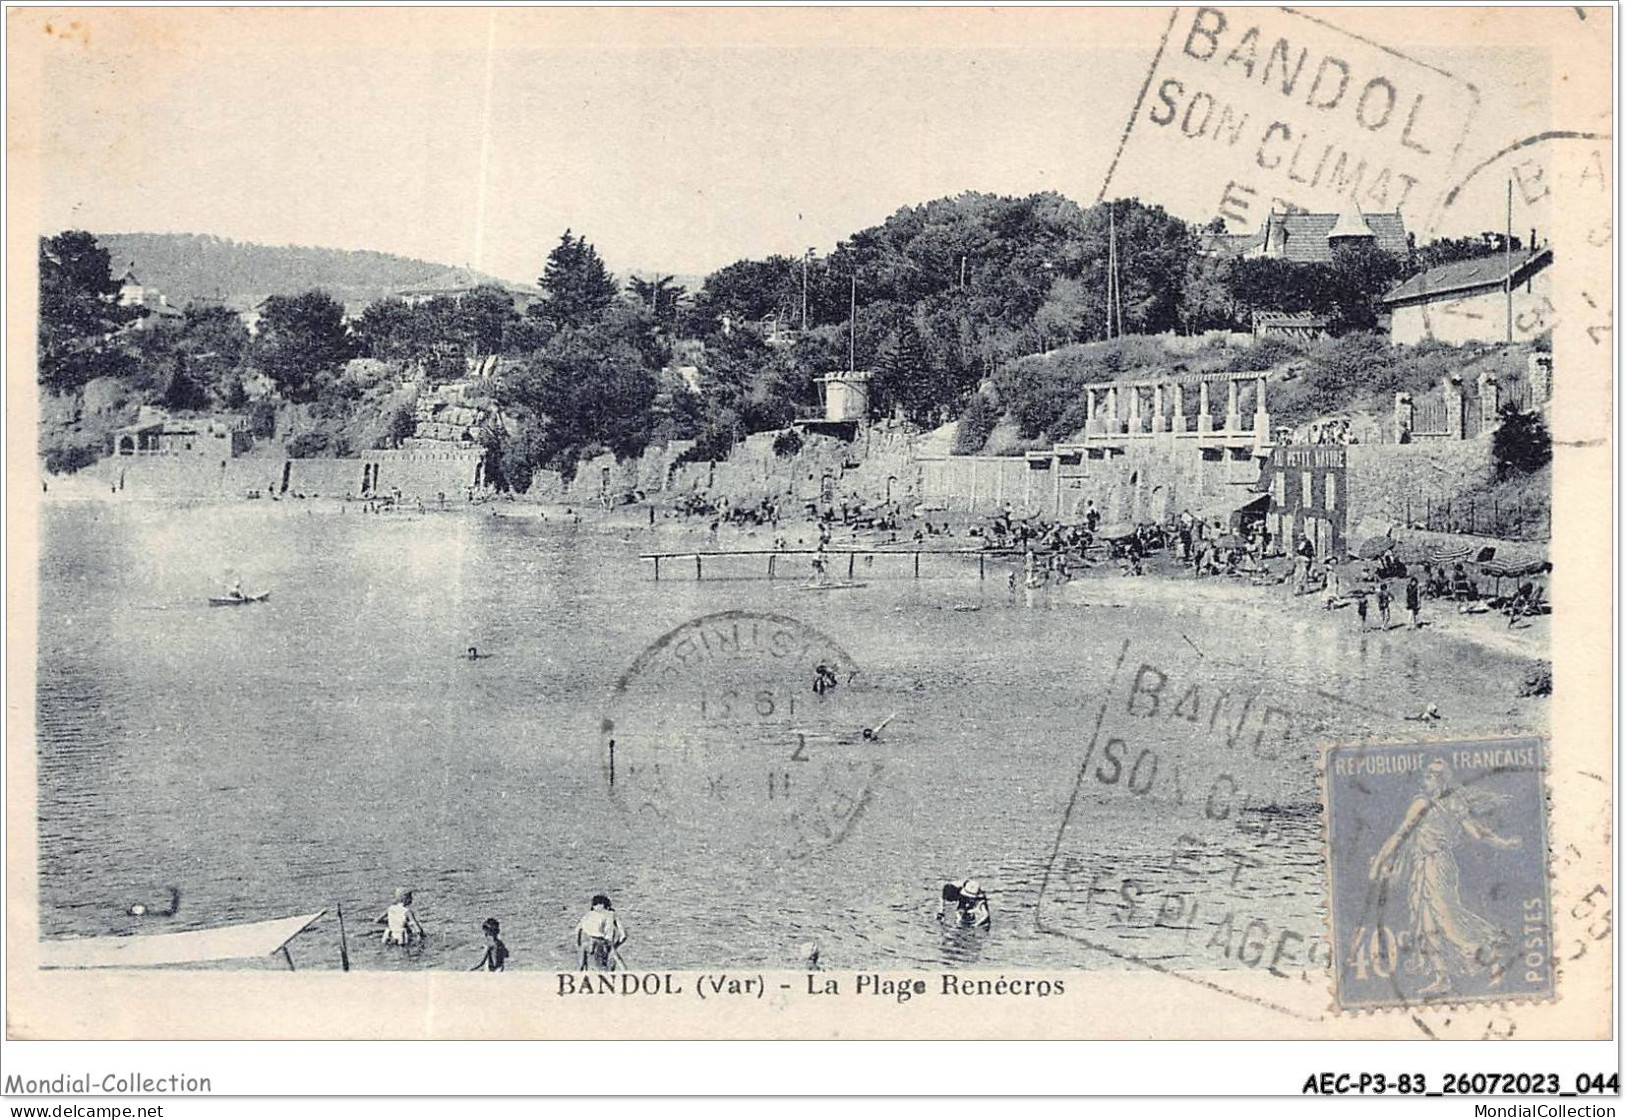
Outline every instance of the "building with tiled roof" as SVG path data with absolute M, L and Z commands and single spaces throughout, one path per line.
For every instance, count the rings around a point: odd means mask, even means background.
M 1265 258 L 1280 259 L 1296 263 L 1330 263 L 1336 245 L 1367 242 L 1396 257 L 1405 258 L 1410 252 L 1409 238 L 1400 212 L 1363 213 L 1351 204 L 1343 213 L 1271 212 L 1256 233 L 1211 235 L 1202 248 L 1208 255 L 1246 259 Z
M 1554 260 L 1550 245 L 1443 264 L 1409 278 L 1385 294 L 1383 302 L 1390 314 L 1390 341 L 1396 344 L 1412 344 L 1427 339 L 1452 343 L 1505 341 L 1509 335 L 1509 314 L 1517 325 L 1516 306 L 1509 312 L 1509 287 L 1515 306 L 1521 301 L 1542 300 L 1550 283 L 1547 270 Z M 1544 315 L 1532 320 L 1544 323 Z

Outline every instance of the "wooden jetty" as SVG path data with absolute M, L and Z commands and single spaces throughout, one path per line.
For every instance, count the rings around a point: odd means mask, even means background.
M 912 578 L 920 579 L 920 557 L 925 556 L 977 558 L 979 579 L 986 579 L 986 561 L 990 556 L 994 559 L 1025 556 L 1024 550 L 1006 549 L 936 549 L 882 546 L 863 548 L 827 548 L 821 551 L 827 559 L 845 555 L 848 560 L 846 576 L 849 580 L 854 577 L 856 559 L 860 556 L 912 556 Z M 661 579 L 661 561 L 693 559 L 696 580 L 703 579 L 705 560 L 727 557 L 766 556 L 765 576 L 769 579 L 777 579 L 777 561 L 780 557 L 793 556 L 811 557 L 819 554 L 819 549 L 799 548 L 775 549 L 689 550 L 640 554 L 640 559 L 654 562 L 654 580 Z

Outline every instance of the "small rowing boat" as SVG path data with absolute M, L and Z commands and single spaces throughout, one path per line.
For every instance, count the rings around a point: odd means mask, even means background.
M 208 603 L 212 606 L 237 606 L 263 602 L 269 599 L 271 593 L 267 591 L 257 595 L 221 596 L 211 596 Z
M 49 969 L 146 968 L 253 959 L 282 953 L 290 969 L 294 966 L 286 945 L 326 913 L 322 911 L 277 919 L 189 931 L 147 935 L 77 938 L 41 941 L 38 945 L 40 967 Z
M 801 585 L 800 590 L 811 591 L 831 591 L 863 588 L 867 586 L 866 582 L 844 581 L 831 581 L 827 582 L 812 582 Z

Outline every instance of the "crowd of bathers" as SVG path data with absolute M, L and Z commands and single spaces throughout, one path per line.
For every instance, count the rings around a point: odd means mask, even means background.
M 628 970 L 622 951 L 628 939 L 627 931 L 607 894 L 593 894 L 586 914 L 578 921 L 575 933 L 576 962 L 580 971 L 611 972 Z M 989 896 L 975 878 L 944 883 L 934 916 L 940 924 L 972 930 L 988 930 L 992 921 Z M 382 945 L 408 949 L 422 946 L 429 936 L 413 908 L 414 891 L 402 887 L 374 924 L 382 926 Z M 482 922 L 481 931 L 484 941 L 480 958 L 469 971 L 504 972 L 512 955 L 501 938 L 501 922 L 491 916 Z M 802 943 L 798 950 L 802 968 L 812 972 L 821 969 L 821 948 L 817 940 Z

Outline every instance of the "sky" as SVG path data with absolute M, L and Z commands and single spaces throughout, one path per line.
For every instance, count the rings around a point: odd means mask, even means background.
M 703 274 L 740 257 L 831 249 L 839 239 L 907 205 L 968 190 L 1021 194 L 1048 189 L 1093 202 L 1170 16 L 1147 10 L 1078 13 L 892 12 L 890 24 L 858 23 L 851 12 L 563 13 L 352 10 L 348 12 L 80 12 L 69 19 L 32 11 L 10 16 L 12 160 L 37 158 L 39 228 L 210 233 L 254 242 L 373 249 L 477 268 L 512 280 L 532 280 L 565 227 L 589 237 L 613 268 Z M 1512 77 L 1527 70 L 1497 50 L 1434 49 L 1433 55 Z M 1532 94 L 1512 116 L 1547 116 Z M 35 82 L 42 96 L 19 100 Z

